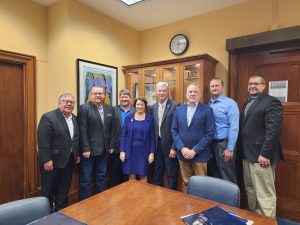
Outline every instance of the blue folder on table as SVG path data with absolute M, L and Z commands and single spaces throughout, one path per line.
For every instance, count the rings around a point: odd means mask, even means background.
M 53 213 L 44 217 L 34 221 L 26 225 L 88 225 L 85 223 L 83 223 L 70 217 L 58 212 L 54 212 L 56 213 Z

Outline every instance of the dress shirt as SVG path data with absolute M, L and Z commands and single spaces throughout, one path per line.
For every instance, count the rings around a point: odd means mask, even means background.
M 97 108 L 100 115 L 103 127 L 104 127 L 104 113 L 103 106 L 101 109 Z
M 197 108 L 198 103 L 197 103 L 194 105 L 186 104 L 188 105 L 187 110 L 187 121 L 189 127 L 190 125 L 190 124 L 194 115 L 195 112 Z
M 160 130 L 161 125 L 164 113 L 165 107 L 166 107 L 167 99 L 166 101 L 161 104 L 162 103 L 158 103 L 159 107 L 158 109 L 158 113 L 159 129 L 159 137 L 161 137 Z
M 244 112 L 244 116 L 246 116 L 248 111 L 249 110 L 251 106 L 257 98 L 259 95 L 259 94 L 255 95 L 251 95 L 248 99 L 248 101 L 245 107 Z
M 125 117 L 130 114 L 130 109 L 129 111 L 130 108 L 130 106 L 126 112 L 122 106 L 120 106 L 120 110 L 122 123 L 122 128 L 124 125 Z
M 71 139 L 73 139 L 74 131 L 74 127 L 72 119 L 72 115 L 71 113 L 69 117 L 66 117 L 64 116 L 65 119 L 70 133 Z M 70 151 L 72 152 L 72 148 Z
M 210 106 L 213 110 L 216 125 L 215 140 L 219 140 L 226 139 L 228 140 L 227 149 L 233 151 L 235 147 L 238 135 L 239 127 L 239 110 L 236 102 L 230 98 L 227 97 L 223 95 L 222 95 L 215 99 L 211 99 L 209 106 L 210 104 Z

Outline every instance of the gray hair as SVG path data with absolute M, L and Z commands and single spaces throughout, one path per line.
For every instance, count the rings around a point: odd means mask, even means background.
M 159 82 L 156 84 L 156 88 L 160 87 L 164 87 L 168 88 L 168 83 L 166 82 Z
M 58 103 L 59 103 L 67 97 L 71 96 L 75 101 L 75 98 L 73 94 L 69 93 L 64 93 L 60 95 L 58 99 Z

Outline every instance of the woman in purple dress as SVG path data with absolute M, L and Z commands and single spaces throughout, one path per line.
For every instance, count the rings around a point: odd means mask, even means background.
M 147 102 L 145 98 L 139 97 L 134 100 L 135 113 L 127 116 L 125 119 L 124 124 L 122 131 L 121 141 L 120 146 L 120 158 L 123 163 L 123 173 L 129 175 L 129 179 L 136 179 L 136 175 L 139 175 L 141 181 L 147 182 L 148 166 L 154 161 L 155 141 L 154 121 L 152 116 L 146 113 Z

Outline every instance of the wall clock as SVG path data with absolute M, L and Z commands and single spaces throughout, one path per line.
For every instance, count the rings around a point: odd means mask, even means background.
M 181 34 L 176 34 L 171 40 L 169 46 L 171 52 L 176 55 L 180 55 L 184 54 L 187 50 L 189 46 L 189 40 L 185 35 Z

